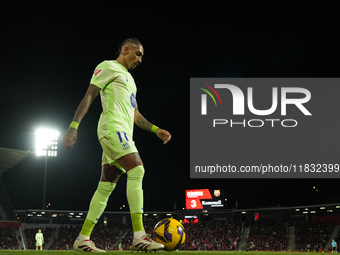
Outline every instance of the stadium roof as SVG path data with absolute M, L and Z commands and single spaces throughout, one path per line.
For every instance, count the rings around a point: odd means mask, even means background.
M 24 151 L 11 149 L 5 148 L 0 147 L 0 177 L 2 173 L 11 168 L 23 160 L 33 154 L 29 151 Z

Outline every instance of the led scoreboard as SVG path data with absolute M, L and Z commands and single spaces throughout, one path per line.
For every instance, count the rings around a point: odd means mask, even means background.
M 224 197 L 223 190 L 217 189 L 196 189 L 194 190 L 187 190 L 185 191 L 186 195 L 186 209 L 206 209 L 204 210 L 213 209 L 222 209 L 224 206 Z

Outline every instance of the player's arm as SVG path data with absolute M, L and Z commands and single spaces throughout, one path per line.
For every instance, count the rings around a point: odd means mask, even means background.
M 145 130 L 151 132 L 153 131 L 152 128 L 154 125 L 145 119 L 145 117 L 139 112 L 138 107 L 137 100 L 135 104 L 135 109 L 134 122 L 136 125 Z M 163 129 L 159 128 L 157 128 L 157 129 L 155 132 L 158 137 L 164 141 L 164 145 L 165 144 L 171 139 L 171 134 L 167 131 Z
M 79 105 L 77 109 L 73 118 L 73 122 L 80 123 L 88 111 L 93 101 L 97 96 L 99 93 L 101 89 L 98 87 L 92 84 L 90 84 L 85 95 Z M 73 147 L 77 139 L 77 129 L 72 127 L 69 127 L 65 133 L 62 140 L 63 144 L 68 150 L 70 146 Z

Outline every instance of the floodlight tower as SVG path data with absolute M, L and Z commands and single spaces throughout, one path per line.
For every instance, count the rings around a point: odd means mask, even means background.
M 50 157 L 56 157 L 57 155 L 57 146 L 58 142 L 59 132 L 55 130 L 43 128 L 36 130 L 36 155 L 39 157 L 45 156 L 45 171 L 44 175 L 43 194 L 42 209 L 45 209 L 46 201 L 46 190 L 47 168 L 47 158 Z

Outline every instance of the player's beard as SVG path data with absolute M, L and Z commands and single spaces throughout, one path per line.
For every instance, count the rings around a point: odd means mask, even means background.
M 135 67 L 133 66 L 128 69 L 131 71 L 132 71 L 136 69 L 136 67 L 139 67 L 137 66 Z
M 133 70 L 137 67 L 138 67 L 139 64 L 134 63 L 129 69 L 129 70 Z M 135 65 L 136 65 L 136 66 L 135 67 Z

